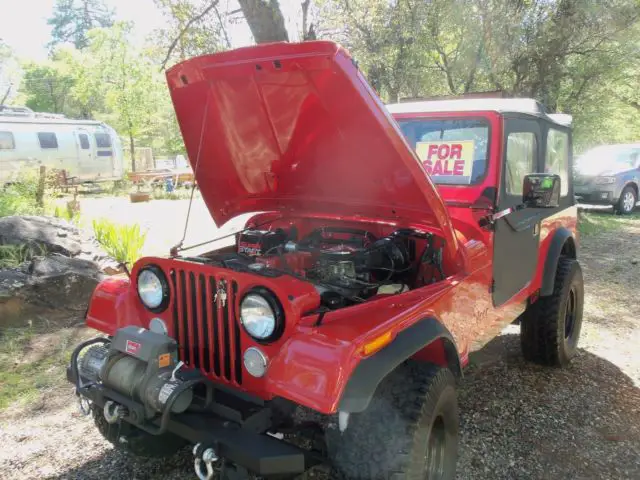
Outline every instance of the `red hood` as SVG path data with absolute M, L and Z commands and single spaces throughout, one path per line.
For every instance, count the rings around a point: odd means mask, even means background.
M 168 83 L 187 151 L 204 199 L 218 226 L 238 214 L 256 211 L 286 211 L 335 215 L 357 215 L 384 220 L 404 220 L 428 223 L 449 231 L 448 214 L 438 193 L 383 104 L 366 82 L 345 50 L 332 42 L 307 42 L 299 44 L 276 43 L 245 48 L 191 59 L 175 66 L 167 72 Z

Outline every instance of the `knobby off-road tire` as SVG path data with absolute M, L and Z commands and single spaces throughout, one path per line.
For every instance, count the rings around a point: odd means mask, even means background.
M 542 365 L 553 366 L 566 366 L 575 355 L 582 324 L 584 294 L 583 279 L 580 265 L 576 260 L 561 256 L 558 263 L 553 292 L 550 296 L 540 298 L 527 309 L 523 316 L 521 324 L 521 347 L 525 359 Z
M 126 452 L 137 457 L 155 458 L 159 458 L 171 456 L 186 445 L 186 441 L 175 435 L 168 433 L 157 436 L 147 433 L 124 421 L 114 424 L 109 424 L 105 419 L 101 408 L 92 405 L 92 415 L 96 426 L 98 430 L 106 440 L 113 444 L 116 449 Z
M 327 431 L 327 445 L 332 467 L 332 479 L 355 479 L 380 480 L 399 479 L 414 480 L 418 479 L 441 480 L 454 479 L 457 457 L 459 422 L 454 376 L 450 370 L 424 363 L 410 362 L 400 367 L 383 381 L 365 412 L 351 415 L 347 430 L 341 434 L 337 428 Z
M 635 190 L 632 186 L 626 186 L 622 191 L 619 199 L 617 203 L 614 207 L 615 212 L 622 215 L 627 215 L 632 213 L 635 209 L 635 205 L 638 200 Z

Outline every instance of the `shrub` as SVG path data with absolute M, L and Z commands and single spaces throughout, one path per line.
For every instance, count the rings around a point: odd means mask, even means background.
M 140 258 L 147 234 L 140 231 L 139 225 L 126 225 L 116 224 L 107 219 L 93 220 L 93 228 L 96 239 L 109 255 L 117 261 L 128 265 L 132 265 Z
M 40 215 L 44 213 L 44 208 L 37 203 L 38 181 L 38 176 L 36 172 L 21 172 L 21 173 L 15 181 L 5 186 L 0 186 L 0 217 L 12 215 Z

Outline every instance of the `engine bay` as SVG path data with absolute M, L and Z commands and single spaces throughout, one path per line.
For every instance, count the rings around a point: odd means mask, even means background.
M 394 295 L 445 279 L 443 264 L 443 240 L 432 233 L 406 228 L 347 226 L 333 224 L 296 226 L 296 222 L 290 221 L 279 225 L 271 223 L 266 230 L 263 224 L 249 227 L 236 235 L 236 243 L 232 250 L 215 251 L 206 255 L 207 263 L 237 271 L 271 277 L 290 275 L 313 284 L 320 295 L 322 306 L 332 310 L 371 300 L 382 295 Z

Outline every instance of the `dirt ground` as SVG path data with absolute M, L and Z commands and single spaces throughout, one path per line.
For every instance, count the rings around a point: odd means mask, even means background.
M 580 253 L 585 278 L 586 308 L 579 355 L 567 370 L 547 369 L 524 363 L 519 350 L 518 327 L 510 327 L 483 349 L 474 354 L 459 393 L 461 417 L 461 439 L 458 469 L 460 479 L 639 479 L 640 475 L 640 321 L 637 314 L 637 287 L 640 276 L 640 216 L 625 220 L 606 214 L 590 215 Z M 3 479 L 163 479 L 194 478 L 189 450 L 163 461 L 137 461 L 113 450 L 95 431 L 91 421 L 78 413 L 70 385 L 54 382 L 27 403 L 19 402 L 0 412 L 0 469 Z M 59 348 L 61 341 L 72 344 L 91 333 L 76 324 L 80 319 L 72 319 L 64 325 L 55 324 L 58 334 L 45 333 L 31 335 L 22 363 Z M 172 241 L 182 235 L 172 227 L 153 224 L 158 236 L 165 228 Z M 62 366 L 49 363 L 44 364 L 52 376 L 62 376 Z M 211 235 L 203 221 L 194 224 L 200 238 Z M 184 208 L 177 202 L 163 211 L 164 223 L 169 224 L 169 208 Z M 134 222 L 136 214 L 125 208 Z M 95 216 L 103 214 L 94 205 Z

